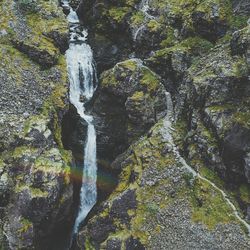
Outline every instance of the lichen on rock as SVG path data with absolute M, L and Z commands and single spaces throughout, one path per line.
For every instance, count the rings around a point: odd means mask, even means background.
M 71 153 L 64 149 L 61 139 L 61 121 L 69 106 L 68 95 L 68 84 L 65 59 L 61 53 L 67 48 L 67 23 L 57 1 L 36 1 L 35 5 L 30 0 L 30 8 L 26 8 L 24 1 L 1 1 L 1 29 L 6 31 L 0 38 L 1 61 L 0 80 L 1 95 L 0 100 L 1 109 L 0 114 L 0 142 L 1 176 L 0 180 L 1 192 L 1 213 L 0 217 L 1 237 L 1 246 L 13 249 L 41 249 L 44 243 L 49 247 L 49 241 L 55 229 L 61 221 L 68 221 L 64 218 L 65 214 L 71 215 L 72 195 L 73 190 L 70 178 L 70 167 L 72 160 Z

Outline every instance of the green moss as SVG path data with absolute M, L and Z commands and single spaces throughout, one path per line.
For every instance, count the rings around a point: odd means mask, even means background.
M 160 46 L 163 48 L 174 46 L 175 42 L 177 42 L 174 34 L 174 29 L 170 26 L 169 26 L 165 29 L 167 30 L 167 34 L 165 39 L 161 41 Z
M 142 100 L 144 97 L 144 93 L 141 91 L 137 91 L 132 95 L 131 99 L 135 101 L 140 100 Z
M 21 221 L 22 227 L 17 231 L 21 234 L 26 233 L 26 232 L 32 228 L 33 228 L 33 226 L 32 222 L 27 219 L 22 217 L 20 223 Z
M 160 84 L 160 83 L 159 79 L 156 74 L 149 70 L 148 68 L 142 67 L 141 73 L 142 72 L 141 84 L 146 87 L 149 93 L 154 94 L 155 94 L 156 91 Z
M 249 17 L 246 15 L 237 15 L 239 14 L 231 16 L 229 23 L 231 28 L 231 29 L 236 30 L 242 29 L 243 28 L 247 26 L 247 21 Z
M 199 173 L 204 177 L 216 184 L 219 188 L 223 188 L 225 184 L 224 183 L 220 177 L 218 176 L 216 172 L 204 166 L 199 169 Z
M 101 84 L 103 87 L 111 85 L 116 85 L 117 83 L 117 81 L 114 75 L 111 71 L 105 71 L 101 76 Z
M 101 79 L 102 86 L 114 86 L 118 87 L 118 85 L 123 84 L 124 84 L 123 79 L 124 79 L 129 76 L 135 76 L 135 80 L 138 76 L 138 72 L 140 73 L 139 76 L 139 83 L 140 83 L 144 93 L 147 92 L 151 94 L 151 95 L 155 95 L 156 90 L 160 87 L 160 81 L 158 76 L 146 67 L 142 65 L 141 65 L 135 60 L 127 60 L 117 64 L 113 69 L 107 71 L 102 74 Z M 132 98 L 140 97 L 141 98 L 143 93 L 140 91 L 136 93 L 135 94 Z
M 133 26 L 139 26 L 143 24 L 144 20 L 144 16 L 143 12 L 139 11 L 137 12 L 135 12 L 132 16 L 130 20 L 131 20 L 132 27 Z
M 122 67 L 126 69 L 129 69 L 130 71 L 134 71 L 136 70 L 138 65 L 136 61 L 134 60 L 127 60 L 122 62 L 117 64 L 118 67 Z
M 48 192 L 46 191 L 40 190 L 42 189 L 32 187 L 32 186 L 27 185 L 23 183 L 22 184 L 23 178 L 23 176 L 20 176 L 16 179 L 19 181 L 15 188 L 15 192 L 17 193 L 21 192 L 25 190 L 28 190 L 30 193 L 32 197 L 33 198 L 44 197 L 48 197 Z
M 46 191 L 44 191 L 38 188 L 30 188 L 32 196 L 33 197 L 48 197 L 48 192 Z
M 26 155 L 30 155 L 34 154 L 39 150 L 34 148 L 33 148 L 29 146 L 19 146 L 21 147 L 16 147 L 12 153 L 12 158 L 17 159 L 21 158 Z
M 200 123 L 198 125 L 198 130 L 200 131 L 200 135 L 207 141 L 207 144 L 210 149 L 212 148 L 216 148 L 218 146 L 217 143 L 216 135 L 212 132 L 211 128 L 207 128 L 204 124 Z
M 233 67 L 233 73 L 239 78 L 248 77 L 249 71 L 249 67 L 245 59 L 241 58 L 237 58 L 239 59 L 235 61 L 237 62 L 234 62 Z
M 162 27 L 160 23 L 155 20 L 150 20 L 147 25 L 147 26 L 151 32 L 155 32 L 159 31 Z
M 173 135 L 175 143 L 182 151 L 184 148 L 185 139 L 188 133 L 187 122 L 185 119 L 179 119 L 174 125 L 174 130 Z M 184 118 L 184 114 L 182 117 Z
M 206 14 L 210 14 L 214 5 L 218 6 L 218 8 L 219 16 L 220 20 L 224 20 L 228 21 L 228 20 L 232 14 L 232 5 L 230 0 L 205 0 L 200 3 L 196 9 L 198 11 L 202 12 Z
M 192 218 L 195 223 L 200 222 L 206 225 L 209 229 L 213 229 L 217 224 L 222 223 L 238 222 L 235 216 L 234 216 L 232 208 L 225 201 L 221 193 L 216 190 L 208 183 L 200 179 L 196 179 L 194 183 L 191 199 L 192 203 L 192 210 L 193 208 Z
M 127 7 L 114 7 L 110 9 L 109 10 L 108 12 L 110 17 L 114 20 L 119 23 L 123 21 L 125 17 L 131 10 L 131 8 Z
M 11 40 L 14 34 L 13 25 L 10 25 L 14 22 L 15 24 L 16 20 L 16 16 L 15 16 L 11 7 L 10 0 L 2 0 L 1 4 L 0 13 L 0 30 L 4 30 L 8 32 L 8 34 L 0 37 L 0 43 L 3 44 L 11 44 Z M 1 52 L 0 54 L 1 56 Z
M 206 40 L 199 37 L 190 37 L 170 47 L 168 41 L 164 41 L 167 43 L 167 48 L 164 48 L 155 52 L 155 54 L 147 60 L 150 63 L 157 65 L 167 64 L 171 64 L 172 55 L 177 52 L 189 55 L 193 60 L 199 56 L 201 56 L 207 53 L 213 46 L 213 44 Z
M 154 202 L 150 202 L 152 203 L 148 203 L 146 204 L 146 208 L 147 212 L 153 215 L 156 215 L 157 214 L 159 210 L 159 206 Z
M 90 238 L 86 238 L 85 243 L 84 241 L 84 246 L 86 250 L 95 250 L 96 249 L 91 243 L 89 239 Z
M 233 117 L 233 120 L 244 127 L 249 128 L 250 128 L 250 112 L 236 112 Z
M 192 173 L 186 172 L 183 174 L 183 177 L 187 186 L 191 187 L 193 183 L 194 177 Z
M 0 155 L 0 173 L 2 171 L 5 165 L 5 163 L 3 159 L 2 160 L 2 155 Z
M 220 112 L 229 111 L 233 109 L 233 105 L 229 104 L 226 104 L 222 105 L 215 105 L 207 107 L 207 109 L 211 112 Z
M 188 49 L 192 54 L 197 55 L 202 55 L 208 52 L 214 45 L 210 42 L 205 39 L 201 38 L 197 36 L 195 37 L 191 37 L 184 40 L 180 43 L 180 46 L 182 46 Z
M 242 200 L 243 201 L 248 204 L 250 204 L 250 188 L 249 184 L 242 184 L 240 187 L 239 192 L 240 190 L 240 197 Z

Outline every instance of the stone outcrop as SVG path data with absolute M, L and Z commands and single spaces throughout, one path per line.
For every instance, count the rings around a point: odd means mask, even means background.
M 154 124 L 166 114 L 166 104 L 165 91 L 159 76 L 142 64 L 142 61 L 134 59 L 118 63 L 111 69 L 102 73 L 100 80 L 100 87 L 92 107 L 92 112 L 95 116 L 97 132 L 97 143 L 99 155 L 99 159 L 114 160 L 115 157 L 126 149 L 131 142 L 136 140 L 147 131 Z
M 209 184 L 200 179 L 193 180 L 185 169 L 187 163 L 204 177 L 213 182 L 227 193 L 243 213 L 242 218 L 249 219 L 250 194 L 249 179 L 249 61 L 249 26 L 247 22 L 248 5 L 246 1 L 241 2 L 218 0 L 208 0 L 200 2 L 188 1 L 147 1 L 123 1 L 118 3 L 114 1 L 87 1 L 79 6 L 78 12 L 91 31 L 90 40 L 94 50 L 100 75 L 100 85 L 95 101 L 90 109 L 95 114 L 99 137 L 99 157 L 111 158 L 122 152 L 106 169 L 111 172 L 118 173 L 118 185 L 108 198 L 97 206 L 94 213 L 78 235 L 78 246 L 82 249 L 92 248 L 97 249 L 190 249 L 231 248 L 239 244 L 243 249 L 249 247 L 249 241 L 244 234 L 237 218 L 231 215 L 230 208 L 223 197 Z M 172 133 L 172 140 L 164 136 L 165 127 L 161 119 L 167 112 L 161 113 L 160 119 L 151 119 L 149 106 L 145 102 L 145 92 L 131 99 L 138 77 L 138 68 L 127 64 L 134 61 L 138 62 L 159 78 L 164 88 L 162 93 L 169 92 L 173 100 L 172 129 L 168 128 L 167 133 Z M 159 99 L 165 104 L 164 109 L 170 109 L 165 94 Z M 176 150 L 185 158 L 184 162 L 176 156 Z M 127 198 L 128 193 L 133 204 L 132 209 Z
M 58 228 L 71 223 L 73 189 L 70 178 L 70 166 L 72 162 L 72 154 L 64 149 L 61 138 L 61 122 L 68 109 L 68 84 L 65 58 L 60 52 L 67 48 L 67 22 L 56 1 L 39 1 L 35 4 L 28 1 L 4 1 L 0 2 L 1 7 L 0 42 L 1 65 L 0 74 L 0 87 L 1 91 L 0 102 L 1 109 L 0 116 L 0 205 L 1 209 L 0 218 L 0 241 L 1 249 L 49 249 Z
M 249 15 L 249 1 L 213 0 L 196 1 L 190 0 L 159 0 L 85 1 L 71 0 L 71 4 L 89 30 L 89 41 L 93 47 L 99 75 L 99 87 L 92 101 L 86 105 L 86 113 L 90 112 L 93 116 L 97 133 L 99 201 L 77 234 L 76 249 L 250 249 L 250 244 L 247 229 L 235 214 L 225 195 L 231 200 L 244 220 L 250 224 L 250 101 L 249 64 L 250 60 Z M 0 107 L 0 241 L 6 249 L 64 249 L 66 242 L 56 246 L 50 237 L 67 239 L 61 228 L 70 226 L 72 219 L 73 190 L 70 178 L 71 153 L 64 149 L 71 149 L 77 161 L 83 162 L 83 147 L 85 142 L 86 124 L 78 119 L 76 111 L 68 105 L 66 66 L 62 53 L 67 49 L 67 23 L 56 1 L 12 1 L 2 0 L 0 14 L 0 64 Z M 191 174 L 193 168 L 198 174 L 195 179 Z M 222 195 L 219 189 L 227 194 Z

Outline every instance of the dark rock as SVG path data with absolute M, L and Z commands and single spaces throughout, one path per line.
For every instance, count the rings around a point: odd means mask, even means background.
M 115 226 L 113 225 L 113 221 L 110 217 L 106 217 L 104 218 L 100 218 L 92 223 L 90 222 L 87 227 L 88 227 L 89 236 L 93 242 L 99 243 L 103 242 L 107 238 L 110 233 L 115 231 Z
M 115 239 L 116 238 L 112 239 L 109 239 L 107 242 L 107 249 L 112 250 L 121 250 L 122 248 L 121 249 L 122 245 L 122 243 L 119 239 Z
M 126 134 L 127 126 L 127 119 L 125 110 L 124 106 L 120 104 L 120 100 L 115 98 L 112 94 L 110 94 L 105 91 L 98 91 L 96 99 L 93 106 L 93 111 L 95 118 L 95 122 L 97 134 L 97 150 L 98 158 L 106 160 L 113 159 L 125 149 L 128 145 L 127 132 Z
M 248 0 L 243 0 L 237 1 L 239 0 L 234 0 L 232 1 L 233 5 L 234 13 L 238 15 L 249 15 L 250 13 L 250 4 Z
M 52 39 L 53 39 L 55 46 L 59 48 L 61 53 L 65 53 L 65 52 L 68 48 L 69 44 L 68 46 L 68 40 L 69 38 L 68 33 L 62 33 L 56 30 L 54 30 L 50 32 L 45 35 Z
M 128 214 L 128 210 L 136 208 L 137 204 L 135 191 L 133 190 L 127 190 L 114 200 L 111 208 L 110 215 L 113 218 L 118 218 L 124 223 L 128 224 L 130 219 L 130 217 Z
M 39 48 L 28 44 L 22 41 L 16 41 L 14 39 L 13 43 L 17 49 L 24 53 L 33 60 L 38 63 L 45 68 L 51 67 L 52 66 L 56 64 L 58 59 L 59 54 L 57 53 L 52 52 L 52 53 L 45 49 L 43 50 Z
M 62 125 L 62 133 L 63 135 L 62 140 L 64 145 L 66 149 L 70 149 L 73 153 L 74 155 L 74 159 L 78 162 L 83 162 L 84 154 L 84 150 L 85 140 L 87 132 L 87 125 L 86 121 L 81 118 L 73 105 L 70 105 L 70 108 L 63 118 Z
M 157 75 L 141 64 L 140 60 L 130 60 L 117 64 L 114 68 L 103 73 L 100 80 L 100 87 L 94 102 L 92 112 L 95 117 L 95 122 L 97 130 L 97 145 L 100 159 L 112 160 L 127 147 L 129 143 L 137 138 L 148 130 L 155 122 L 163 117 L 166 111 L 164 110 L 166 106 L 165 97 L 165 91 L 160 79 Z
M 245 175 L 248 181 L 249 184 L 250 182 L 250 153 L 248 153 L 245 157 L 244 159 L 245 163 L 244 168 L 245 166 Z
M 68 109 L 68 84 L 65 72 L 66 64 L 62 59 L 58 65 L 58 57 L 62 56 L 58 47 L 61 39 L 60 34 L 52 34 L 56 41 L 43 34 L 43 26 L 49 34 L 56 27 L 60 27 L 61 34 L 67 34 L 67 24 L 62 12 L 56 3 L 36 3 L 38 8 L 33 8 L 35 2 L 25 1 L 12 1 L 1 2 L 1 15 L 4 20 L 3 24 L 8 31 L 7 35 L 1 38 L 0 49 L 1 53 L 0 86 L 1 95 L 0 100 L 0 199 L 0 248 L 6 245 L 6 249 L 50 249 L 55 231 L 59 225 L 64 224 L 65 228 L 70 224 L 72 213 L 71 209 L 73 188 L 70 182 L 69 168 L 72 158 L 71 153 L 63 149 L 61 141 L 61 119 Z
M 79 5 L 81 1 L 82 0 L 69 0 L 70 7 L 71 6 L 74 10 L 75 8 L 76 10 Z
M 223 152 L 222 156 L 225 163 L 229 172 L 228 174 L 228 178 L 233 177 L 233 181 L 237 181 L 235 176 L 238 176 L 242 178 L 247 178 L 249 183 L 250 182 L 249 175 L 249 166 L 247 160 L 245 162 L 244 158 L 246 155 L 246 150 L 247 152 L 250 148 L 250 130 L 239 126 L 234 126 L 231 131 L 229 131 L 225 137 L 223 144 Z M 242 179 L 237 180 L 240 182 L 241 180 Z
M 91 47 L 93 48 L 94 53 L 95 61 L 97 65 L 98 72 L 100 73 L 113 67 L 116 63 L 122 59 L 122 54 L 124 54 L 122 46 L 120 44 L 119 46 L 104 35 L 93 34 L 90 38 Z
M 231 46 L 232 54 L 235 55 L 242 55 L 246 54 L 247 50 L 250 46 L 250 34 L 248 26 L 247 28 L 234 32 L 231 41 Z
M 131 237 L 127 239 L 125 243 L 126 249 L 127 250 L 145 250 L 145 248 L 142 244 L 138 239 L 133 239 L 135 238 Z
M 129 157 L 129 153 L 130 154 L 133 152 L 129 150 L 128 150 L 126 151 L 122 154 L 121 154 L 114 160 L 110 166 L 110 169 L 111 167 L 112 171 L 120 173 L 119 172 L 124 168 L 122 167 L 130 163 L 133 163 L 133 159 L 130 159 L 133 157 Z
M 195 31 L 200 35 L 207 39 L 208 40 L 214 42 L 219 38 L 225 35 L 228 27 L 228 25 L 225 20 L 219 19 L 218 6 L 214 4 L 213 11 L 211 15 L 212 16 L 207 17 L 208 13 L 207 12 L 195 11 L 192 15 Z

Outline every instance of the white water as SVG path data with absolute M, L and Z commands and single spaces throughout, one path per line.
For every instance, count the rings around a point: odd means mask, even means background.
M 145 23 L 146 22 L 149 20 L 155 19 L 155 17 L 149 14 L 150 9 L 149 4 L 149 0 L 142 0 L 140 4 L 139 5 L 139 9 L 143 14 L 145 17 L 145 21 L 142 25 L 140 25 L 134 33 L 134 34 L 133 38 L 135 42 L 140 32 L 142 32 L 145 28 L 146 27 Z
M 147 18 L 151 20 L 151 19 L 155 19 L 155 17 L 149 14 L 150 9 L 149 4 L 149 0 L 142 0 L 142 2 L 140 4 L 140 9 L 144 14 Z
M 173 138 L 171 132 L 175 130 L 170 126 L 172 126 L 173 114 L 173 106 L 171 97 L 170 93 L 166 92 L 165 95 L 166 95 L 167 107 L 167 114 L 164 120 L 164 124 L 162 132 L 162 135 L 165 140 L 171 144 L 173 152 L 175 156 L 177 161 L 181 163 L 184 168 L 190 173 L 192 174 L 193 178 L 199 178 L 204 181 L 208 183 L 222 195 L 226 203 L 231 207 L 236 218 L 246 227 L 248 231 L 248 235 L 250 236 L 250 225 L 243 219 L 241 217 L 235 206 L 230 200 L 227 194 L 221 189 L 213 183 L 213 182 L 202 176 L 186 163 L 185 159 L 181 156 L 177 147 L 175 146 Z
M 70 12 L 67 18 L 70 26 L 70 43 L 69 48 L 66 53 L 66 57 L 70 84 L 70 101 L 75 107 L 78 113 L 88 124 L 86 141 L 84 151 L 84 162 L 82 183 L 80 191 L 80 203 L 78 213 L 74 224 L 72 237 L 78 232 L 78 230 L 80 225 L 84 220 L 96 202 L 97 196 L 96 180 L 97 178 L 96 149 L 96 132 L 93 123 L 93 117 L 86 114 L 84 104 L 92 98 L 96 88 L 96 72 L 93 59 L 93 54 L 91 48 L 86 42 L 88 33 L 85 29 L 81 31 L 78 17 L 76 13 L 69 5 L 68 1 L 64 0 L 61 7 L 70 9 Z

